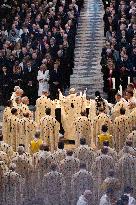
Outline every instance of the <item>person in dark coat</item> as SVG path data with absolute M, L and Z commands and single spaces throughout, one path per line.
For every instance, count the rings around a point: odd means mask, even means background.
M 62 90 L 62 74 L 60 69 L 59 68 L 59 62 L 55 62 L 54 65 L 54 69 L 49 72 L 49 74 L 50 78 L 49 76 L 50 81 L 49 79 L 50 91 L 50 96 L 52 100 L 58 98 L 58 89 Z
M 23 86 L 25 94 L 29 97 L 30 103 L 32 105 L 34 105 L 37 98 L 38 93 L 37 84 L 37 74 L 36 70 L 32 67 L 31 62 L 32 61 L 28 61 L 27 64 L 28 65 L 24 68 L 23 79 L 24 86 Z
M 7 69 L 8 68 L 4 66 L 2 69 L 2 71 L 0 75 L 0 88 L 2 95 L 2 101 L 3 105 L 7 105 L 6 104 L 10 97 L 11 93 L 12 86 L 11 77 L 8 72 Z

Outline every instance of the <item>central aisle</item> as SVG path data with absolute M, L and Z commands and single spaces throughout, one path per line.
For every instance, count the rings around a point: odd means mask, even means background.
M 100 0 L 85 0 L 84 5 L 84 7 L 81 13 L 78 28 L 76 40 L 75 57 L 75 66 L 73 71 L 73 75 L 71 77 L 71 87 L 75 87 L 78 92 L 83 90 L 87 88 L 87 96 L 92 97 L 94 97 L 95 90 L 99 90 L 102 94 L 104 97 L 103 92 L 103 78 L 102 76 L 100 63 L 102 47 L 104 43 L 104 39 L 103 16 L 103 8 L 102 1 Z

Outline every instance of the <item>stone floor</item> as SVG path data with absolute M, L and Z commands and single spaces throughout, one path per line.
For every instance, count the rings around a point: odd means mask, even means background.
M 102 1 L 100 0 L 85 0 L 84 9 L 82 10 L 79 22 L 78 29 L 78 33 L 76 38 L 75 59 L 75 63 L 74 72 L 72 76 L 71 77 L 71 86 L 75 87 L 77 91 L 84 90 L 87 88 L 87 95 L 90 97 L 94 97 L 95 90 L 99 90 L 102 94 L 104 98 L 106 96 L 103 92 L 103 80 L 102 76 L 100 63 L 102 46 L 103 46 L 104 42 L 103 15 L 103 8 Z

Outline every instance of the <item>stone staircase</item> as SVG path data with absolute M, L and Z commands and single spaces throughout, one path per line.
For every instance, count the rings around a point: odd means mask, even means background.
M 73 75 L 71 77 L 71 87 L 75 87 L 77 91 L 77 92 L 85 90 L 87 87 L 87 96 L 94 98 L 94 94 L 96 90 L 99 90 L 102 94 L 103 98 L 107 96 L 103 93 L 103 81 L 100 64 L 102 47 L 104 43 L 103 14 L 103 6 L 101 1 L 99 0 L 85 0 L 84 7 L 81 12 L 80 17 L 76 39 L 75 58 L 75 66 L 73 71 Z

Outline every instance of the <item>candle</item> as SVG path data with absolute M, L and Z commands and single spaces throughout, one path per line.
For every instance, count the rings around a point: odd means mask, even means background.
M 80 95 L 82 98 L 82 91 L 80 91 Z
M 115 89 L 115 78 L 112 78 L 112 84 L 113 84 L 112 88 Z
M 121 85 L 119 86 L 120 94 L 122 97 L 122 86 Z
M 83 96 L 85 99 L 86 97 L 87 87 L 84 91 Z
M 128 84 L 130 84 L 130 77 L 128 77 Z

